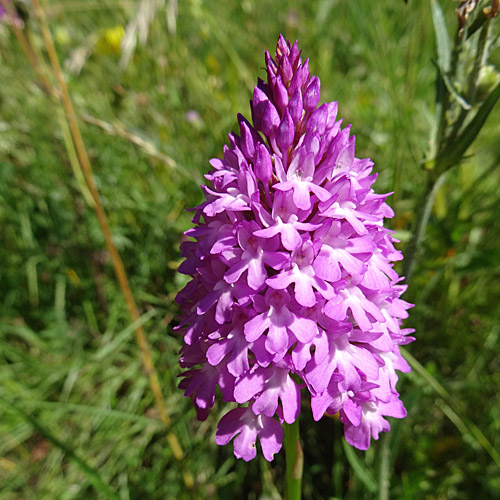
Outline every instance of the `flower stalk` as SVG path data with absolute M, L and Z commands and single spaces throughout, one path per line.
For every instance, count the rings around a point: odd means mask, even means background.
M 41 70 L 39 62 L 24 32 L 19 23 L 13 22 L 9 22 L 10 26 L 30 64 L 33 68 L 41 81 L 43 90 L 47 95 L 56 96 L 56 90 L 42 70 Z M 0 0 L 0 7 L 6 12 L 10 19 L 14 19 L 16 15 L 14 6 L 12 4 L 9 0 Z
M 286 457 L 286 500 L 301 500 L 301 491 L 303 467 L 303 453 L 300 441 L 299 420 L 298 418 L 293 424 L 285 424 L 284 429 L 285 459 Z
M 427 182 L 425 190 L 422 196 L 421 201 L 418 206 L 423 208 L 419 211 L 412 238 L 405 253 L 405 259 L 403 263 L 403 269 L 402 273 L 408 282 L 410 282 L 414 269 L 418 254 L 425 236 L 427 226 L 434 202 L 436 194 L 445 181 L 447 172 L 443 172 L 436 180 Z

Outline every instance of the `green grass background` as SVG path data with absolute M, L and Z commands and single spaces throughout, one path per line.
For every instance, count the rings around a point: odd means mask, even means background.
M 138 2 L 113 0 L 43 1 L 79 117 L 80 124 L 117 247 L 121 253 L 152 349 L 174 430 L 186 452 L 185 465 L 196 479 L 195 499 L 277 499 L 283 492 L 284 460 L 281 455 L 270 465 L 259 458 L 248 464 L 235 460 L 231 446 L 217 447 L 214 439 L 217 420 L 226 408 L 218 402 L 206 423 L 197 422 L 191 404 L 177 388 L 179 338 L 173 332 L 176 293 L 185 281 L 176 272 L 181 234 L 190 226 L 190 214 L 183 210 L 201 201 L 200 184 L 210 158 L 221 155 L 227 132 L 236 127 L 236 112 L 249 116 L 249 99 L 258 76 L 264 77 L 264 49 L 273 52 L 279 33 L 298 41 L 322 85 L 322 101 L 339 100 L 339 114 L 357 137 L 357 157 L 371 157 L 379 174 L 377 192 L 395 191 L 390 200 L 397 216 L 388 223 L 398 231 L 404 252 L 426 179 L 420 163 L 427 149 L 433 117 L 435 45 L 429 1 L 337 0 L 257 1 L 179 0 L 177 15 L 167 15 L 168 0 L 159 3 L 145 43 L 139 42 L 127 68 L 120 67 L 120 33 L 137 15 Z M 67 156 L 60 124 L 61 108 L 43 94 L 11 31 L 0 26 L 0 500 L 119 498 L 123 500 L 189 498 L 156 412 L 130 322 L 94 212 L 86 202 Z M 314 423 L 305 407 L 300 419 L 305 453 L 304 499 L 378 499 L 379 481 L 389 481 L 391 499 L 500 499 L 500 344 L 500 124 L 500 111 L 495 109 L 465 161 L 453 170 L 438 194 L 424 244 L 406 299 L 417 304 L 405 326 L 416 328 L 417 341 L 407 348 L 422 368 L 402 377 L 398 386 L 409 414 L 404 421 L 394 421 L 388 446 L 392 459 L 389 472 L 380 476 L 381 446 L 377 441 L 367 453 L 344 448 L 341 424 L 333 418 Z M 38 51 L 43 52 L 37 21 L 28 15 L 26 30 Z M 453 37 L 456 29 L 455 2 L 440 0 Z M 104 122 L 112 134 L 87 120 L 89 116 Z M 130 137 L 148 142 L 148 151 L 131 141 Z M 491 58 L 499 64 L 498 49 Z

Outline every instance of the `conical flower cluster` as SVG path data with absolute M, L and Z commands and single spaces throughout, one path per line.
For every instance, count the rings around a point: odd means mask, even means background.
M 371 187 L 375 180 L 371 160 L 355 158 L 355 139 L 337 117 L 337 102 L 319 105 L 321 80 L 309 73 L 308 60 L 302 61 L 298 47 L 280 36 L 274 59 L 266 52 L 267 82 L 259 80 L 251 102 L 252 123 L 238 115 L 240 134 L 231 133 L 222 159 L 212 159 L 203 203 L 195 209 L 194 228 L 185 232 L 191 239 L 180 245 L 184 260 L 178 271 L 193 277 L 177 298 L 183 316 L 178 329 L 185 336 L 179 364 L 185 369 L 180 386 L 193 401 L 200 421 L 206 418 L 214 402 L 217 385 L 224 401 L 239 403 L 219 421 L 215 439 L 220 446 L 234 439 L 234 455 L 247 461 L 255 457 L 257 437 L 267 461 L 281 449 L 283 436 L 282 422 L 292 423 L 299 417 L 302 397 L 309 397 L 314 420 L 338 413 L 348 442 L 359 449 L 368 449 L 371 440 L 391 427 L 384 416 L 403 418 L 406 413 L 396 391 L 397 370 L 405 372 L 410 369 L 399 353 L 398 346 L 414 340 L 399 326 L 410 305 L 399 298 L 405 289 L 391 263 L 403 257 L 393 246 L 394 238 L 383 222 L 394 214 L 385 201 L 387 195 L 376 195 Z

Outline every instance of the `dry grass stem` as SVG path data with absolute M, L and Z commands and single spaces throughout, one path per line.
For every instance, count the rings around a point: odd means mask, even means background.
M 95 204 L 95 211 L 109 251 L 115 272 L 121 288 L 131 319 L 134 323 L 139 321 L 139 313 L 131 291 L 122 260 L 113 241 L 107 217 L 100 200 L 100 196 L 95 182 L 91 166 L 76 119 L 75 111 L 66 85 L 50 31 L 43 11 L 38 0 L 33 0 L 33 6 L 41 27 L 44 42 L 54 74 L 61 91 L 61 98 L 79 161 L 89 190 Z M 167 412 L 157 373 L 153 363 L 149 346 L 142 326 L 138 326 L 135 330 L 136 339 L 140 349 L 143 366 L 148 376 L 150 385 L 161 420 L 168 429 L 172 423 Z M 174 456 L 178 461 L 182 461 L 184 457 L 182 448 L 175 435 L 170 430 L 166 435 Z M 190 473 L 184 469 L 184 480 L 187 487 L 192 489 L 193 481 Z

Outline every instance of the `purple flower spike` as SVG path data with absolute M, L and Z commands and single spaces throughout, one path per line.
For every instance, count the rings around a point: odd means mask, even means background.
M 391 426 L 385 417 L 402 418 L 407 414 L 396 391 L 397 373 L 411 370 L 399 352 L 399 346 L 412 342 L 411 329 L 400 328 L 411 305 L 399 298 L 406 289 L 392 264 L 403 257 L 394 247 L 392 234 L 382 223 L 394 214 L 385 201 L 387 195 L 376 195 L 373 189 L 372 161 L 355 157 L 355 138 L 350 135 L 350 126 L 342 128 L 335 102 L 320 105 L 320 80 L 309 73 L 309 60 L 302 61 L 297 42 L 293 45 L 280 35 L 274 58 L 266 52 L 267 81 L 259 79 L 251 103 L 252 123 L 239 114 L 240 136 L 231 133 L 222 159 L 211 159 L 212 171 L 206 176 L 205 201 L 195 209 L 194 227 L 185 234 L 196 241 L 185 241 L 180 248 L 185 260 L 178 270 L 193 277 L 177 297 L 182 317 L 177 330 L 185 336 L 180 361 L 183 371 L 180 386 L 192 400 L 200 420 L 207 418 L 219 387 L 223 400 L 240 405 L 222 416 L 216 432 L 216 443 L 223 446 L 233 440 L 234 455 L 248 462 L 256 456 L 258 440 L 265 458 L 270 461 L 281 448 L 283 439 L 282 423 L 292 423 L 299 417 L 302 397 L 308 397 L 315 421 L 327 414 L 339 414 L 348 444 L 364 450 Z

